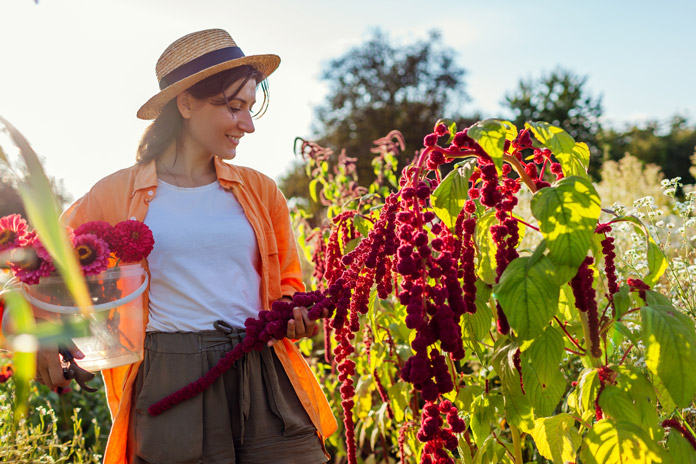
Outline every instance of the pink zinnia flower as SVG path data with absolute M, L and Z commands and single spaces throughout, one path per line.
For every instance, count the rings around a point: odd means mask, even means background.
M 27 245 L 21 248 L 32 255 L 19 262 L 11 263 L 11 270 L 16 277 L 22 282 L 30 285 L 37 284 L 40 278 L 51 274 L 55 269 L 49 254 L 38 238 L 34 230 L 27 235 Z
M 13 214 L 0 218 L 0 251 L 25 246 L 27 242 L 28 227 L 26 221 L 18 214 Z
M 91 221 L 81 225 L 74 230 L 74 235 L 92 234 L 105 241 L 109 244 L 109 236 L 113 228 L 108 222 L 104 221 Z
M 95 275 L 105 270 L 108 266 L 108 261 L 110 253 L 108 245 L 104 240 L 93 234 L 82 234 L 74 237 L 73 241 L 76 253 L 84 274 L 87 275 Z
M 138 262 L 147 257 L 153 249 L 154 244 L 154 240 L 152 232 L 144 223 L 134 220 L 126 220 L 115 225 L 111 235 L 111 244 L 113 245 L 116 256 L 125 263 Z

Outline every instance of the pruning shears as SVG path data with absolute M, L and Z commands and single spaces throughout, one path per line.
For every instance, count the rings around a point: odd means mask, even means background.
M 71 380 L 75 380 L 82 389 L 88 392 L 96 392 L 97 389 L 89 386 L 85 383 L 95 378 L 95 374 L 84 369 L 79 366 L 76 361 L 70 350 L 63 346 L 61 346 L 58 351 L 67 365 L 63 367 L 63 374 L 66 379 Z

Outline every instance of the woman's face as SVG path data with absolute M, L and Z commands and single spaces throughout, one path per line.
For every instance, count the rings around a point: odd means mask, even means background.
M 194 150 L 216 155 L 223 159 L 230 160 L 236 156 L 236 149 L 240 142 L 241 137 L 255 130 L 251 115 L 256 98 L 256 81 L 250 78 L 241 88 L 233 98 L 232 96 L 242 83 L 244 79 L 240 79 L 229 86 L 224 93 L 227 97 L 227 102 L 222 93 L 211 98 L 200 100 L 193 97 L 189 94 L 182 101 L 179 108 L 185 120 L 184 126 L 186 130 L 185 146 Z

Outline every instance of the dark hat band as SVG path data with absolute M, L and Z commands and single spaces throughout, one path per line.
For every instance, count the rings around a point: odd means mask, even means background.
M 185 78 L 211 67 L 227 61 L 244 57 L 245 55 L 239 47 L 226 47 L 209 52 L 194 59 L 176 68 L 163 77 L 159 82 L 160 91 Z

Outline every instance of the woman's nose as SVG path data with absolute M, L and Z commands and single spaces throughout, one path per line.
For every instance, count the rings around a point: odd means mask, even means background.
M 252 133 L 255 131 L 255 127 L 253 121 L 250 111 L 244 111 L 242 116 L 239 120 L 239 125 L 240 129 L 247 133 Z

